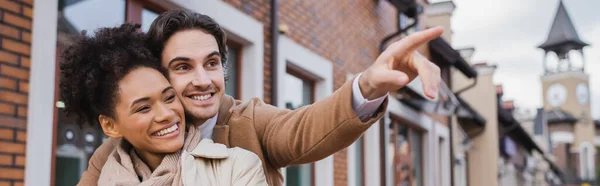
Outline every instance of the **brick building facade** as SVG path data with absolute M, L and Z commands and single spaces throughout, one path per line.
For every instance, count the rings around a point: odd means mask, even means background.
M 33 0 L 15 1 L 2 0 L 0 3 L 0 115 L 0 185 L 23 185 L 24 178 L 25 158 L 27 135 L 27 129 L 26 125 L 29 87 L 31 44 L 31 40 L 33 5 Z
M 25 181 L 30 185 L 49 185 L 69 182 L 55 169 L 72 170 L 62 161 L 73 157 L 84 167 L 90 154 L 104 136 L 96 129 L 75 129 L 76 124 L 60 114 L 61 106 L 54 89 L 57 83 L 55 64 L 56 52 L 69 43 L 69 37 L 83 30 L 106 26 L 115 26 L 124 22 L 136 22 L 146 26 L 162 11 L 184 7 L 213 17 L 227 32 L 230 40 L 228 44 L 233 60 L 230 74 L 234 80 L 227 93 L 244 101 L 255 96 L 280 107 L 294 108 L 326 97 L 350 78 L 365 70 L 379 55 L 379 45 L 384 37 L 397 31 L 401 21 L 396 8 L 387 0 L 320 1 L 316 0 L 278 0 L 278 28 L 280 35 L 278 45 L 278 59 L 272 59 L 271 0 L 174 0 L 170 1 L 148 0 L 51 0 L 35 2 L 36 10 L 32 0 L 0 0 L 0 185 L 22 185 Z M 325 159 L 305 167 L 293 167 L 286 170 L 287 181 L 294 180 L 299 184 L 324 185 L 393 185 L 395 178 L 401 175 L 395 171 L 395 163 L 410 161 L 417 157 L 418 163 L 410 164 L 411 171 L 417 172 L 411 180 L 416 185 L 450 185 L 451 170 L 449 127 L 451 116 L 427 112 L 394 97 L 390 97 L 391 102 L 387 118 L 375 125 L 356 143 L 347 150 L 343 150 Z M 400 91 L 391 95 L 412 95 L 418 97 L 420 85 L 418 81 L 411 85 L 412 91 Z M 289 87 L 313 93 L 306 95 L 290 95 Z M 448 72 L 444 79 L 450 85 L 449 65 L 442 65 L 442 70 Z M 427 57 L 433 57 L 428 46 L 422 46 L 421 50 Z M 117 15 L 115 19 L 106 21 L 94 19 L 110 15 Z M 86 13 L 85 18 L 90 20 L 77 20 L 78 12 Z M 386 155 L 401 152 L 405 148 L 411 148 L 408 154 Z M 436 25 L 434 24 L 419 24 L 416 30 Z M 34 82 L 36 91 L 29 92 L 29 81 Z M 277 73 L 277 85 L 273 85 L 272 73 Z M 37 169 L 25 169 L 26 160 Z M 277 103 L 272 103 L 273 91 L 278 95 Z M 300 82 L 301 87 L 292 87 L 290 82 Z M 427 8 L 429 2 L 420 0 L 421 6 Z M 277 62 L 277 72 L 272 72 L 272 67 Z M 29 108 L 28 100 L 37 103 Z M 27 111 L 36 116 L 27 118 Z M 74 166 L 75 173 L 82 170 Z M 36 70 L 29 70 L 34 63 Z M 427 23 L 423 13 L 422 22 Z M 28 131 L 36 135 L 27 136 Z M 108 8 L 99 5 L 110 4 Z M 38 15 L 33 19 L 34 10 Z

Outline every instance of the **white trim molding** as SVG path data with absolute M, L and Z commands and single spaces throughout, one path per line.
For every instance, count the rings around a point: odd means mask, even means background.
M 412 125 L 424 131 L 422 134 L 423 142 L 423 163 L 422 161 L 423 169 L 423 185 L 428 185 L 451 186 L 451 177 L 450 142 L 450 129 L 446 125 L 434 120 L 425 114 L 414 109 L 397 100 L 396 98 L 390 96 L 388 102 L 388 113 L 397 117 L 400 117 L 408 122 Z M 388 176 L 387 184 L 392 184 L 393 180 L 389 177 L 394 175 L 386 171 L 387 178 Z M 390 166 L 394 162 L 386 162 L 386 165 Z M 371 177 L 367 177 L 367 179 L 372 179 Z
M 33 15 L 31 57 L 30 80 L 30 89 L 28 97 L 28 106 L 27 129 L 26 162 L 25 169 L 25 185 L 50 185 L 52 169 L 51 167 L 53 154 L 52 155 L 53 140 L 54 104 L 55 68 L 57 32 L 58 0 L 34 0 L 34 13 Z
M 390 114 L 400 117 L 407 120 L 409 122 L 416 125 L 420 128 L 427 131 L 433 130 L 432 129 L 434 121 L 426 115 L 406 105 L 395 98 L 391 96 L 388 96 L 388 105 L 387 109 Z
M 240 100 L 247 101 L 255 97 L 262 99 L 264 98 L 263 74 L 264 60 L 264 45 L 263 24 L 257 20 L 235 8 L 220 0 L 203 0 L 199 1 L 185 0 L 172 0 L 182 7 L 188 8 L 199 13 L 209 16 L 215 20 L 228 33 L 228 39 L 235 41 L 243 45 L 242 52 L 242 62 L 240 68 L 242 77 L 240 82 L 242 93 Z
M 572 132 L 560 131 L 555 131 L 557 132 L 553 132 L 549 135 L 551 135 L 551 141 L 553 145 L 560 144 L 569 143 L 573 143 L 574 139 L 574 136 Z
M 381 173 L 380 164 L 381 158 L 386 158 L 381 156 L 380 151 L 380 138 L 379 140 L 380 133 L 379 128 L 382 124 L 381 122 L 377 122 L 371 126 L 364 134 L 364 146 L 365 152 L 364 156 L 365 162 L 364 161 L 365 169 L 365 185 L 381 185 L 381 179 L 380 175 Z M 392 163 L 386 161 L 385 165 L 389 165 Z M 389 180 L 389 174 L 386 174 L 386 176 Z M 387 173 L 387 171 L 383 173 Z
M 333 90 L 333 67 L 332 63 L 315 53 L 307 49 L 284 36 L 279 37 L 278 49 L 279 53 L 277 61 L 277 78 L 283 80 L 286 73 L 286 68 L 289 64 L 299 68 L 305 72 L 318 77 L 319 79 L 315 84 L 315 100 L 321 100 L 332 94 Z M 318 186 L 329 186 L 334 184 L 334 167 L 333 154 L 325 159 L 315 162 L 315 184 Z M 283 81 L 279 81 L 277 93 L 279 97 L 283 97 L 286 91 L 285 86 Z M 285 104 L 283 99 L 278 99 L 278 106 L 283 108 Z
M 550 74 L 542 76 L 541 79 L 543 81 L 554 81 L 568 77 L 573 77 L 583 81 L 589 81 L 589 75 L 579 71 L 571 71 L 569 72 L 565 72 Z

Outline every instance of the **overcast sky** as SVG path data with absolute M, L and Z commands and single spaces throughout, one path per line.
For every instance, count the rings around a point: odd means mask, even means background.
M 542 93 L 540 79 L 542 72 L 543 50 L 536 48 L 546 40 L 560 0 L 453 0 L 457 7 L 452 18 L 453 44 L 455 48 L 462 48 L 471 46 L 475 47 L 474 62 L 486 62 L 499 65 L 495 75 L 495 83 L 504 85 L 505 100 L 515 100 L 516 106 L 532 109 L 542 106 Z M 587 62 L 586 71 L 590 76 L 590 83 L 593 119 L 600 119 L 600 76 L 599 72 L 591 73 L 593 69 L 600 70 L 600 15 L 598 11 L 600 0 L 565 0 L 564 4 L 576 28 L 581 39 L 591 45 L 584 49 L 585 57 Z

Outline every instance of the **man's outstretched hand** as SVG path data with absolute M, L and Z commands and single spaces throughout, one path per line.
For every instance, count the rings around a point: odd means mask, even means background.
M 440 68 L 420 54 L 416 51 L 418 47 L 440 36 L 443 32 L 443 28 L 439 27 L 435 27 L 426 30 L 414 33 L 404 38 L 389 45 L 386 49 L 366 71 L 360 76 L 359 83 L 360 90 L 364 97 L 370 100 L 378 98 L 387 94 L 388 92 L 400 89 L 412 81 L 418 76 L 421 78 L 425 95 L 432 99 L 436 97 L 441 81 Z

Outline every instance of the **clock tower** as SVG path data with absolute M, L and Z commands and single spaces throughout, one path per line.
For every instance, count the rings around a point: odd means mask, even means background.
M 569 132 L 571 135 L 568 149 L 571 153 L 580 154 L 595 153 L 594 143 L 595 131 L 595 126 L 591 116 L 589 81 L 589 77 L 585 70 L 585 57 L 582 49 L 588 45 L 580 39 L 574 26 L 563 4 L 562 0 L 560 0 L 558 9 L 551 27 L 547 40 L 538 47 L 545 51 L 543 66 L 544 68 L 544 74 L 541 78 L 543 94 L 543 107 L 546 112 L 561 113 L 575 119 L 574 122 L 566 127 L 562 127 L 561 130 L 570 130 L 560 132 Z M 550 58 L 554 63 L 548 63 Z M 584 160 L 579 158 L 580 162 Z

